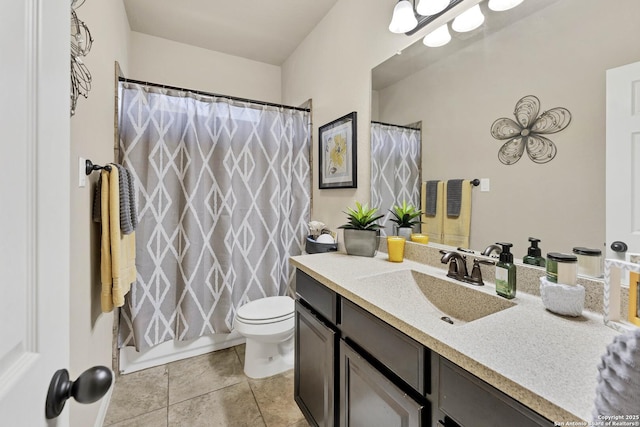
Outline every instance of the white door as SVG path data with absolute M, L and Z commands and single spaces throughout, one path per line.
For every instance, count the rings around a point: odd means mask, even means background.
M 67 409 L 57 421 L 47 423 L 45 416 L 45 399 L 50 380 L 55 371 L 69 366 L 69 169 L 69 0 L 1 0 L 0 5 L 0 287 L 0 425 L 21 427 L 62 426 L 68 425 Z
M 606 122 L 606 221 L 607 257 L 625 259 L 625 255 L 631 253 L 640 253 L 640 62 L 631 64 L 608 70 L 606 76 L 607 117 Z M 627 251 L 614 252 L 610 246 L 615 242 L 622 242 L 628 247 Z

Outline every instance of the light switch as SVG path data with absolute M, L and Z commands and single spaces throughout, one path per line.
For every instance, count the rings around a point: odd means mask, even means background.
M 82 188 L 86 186 L 86 177 L 87 179 L 86 170 L 86 161 L 84 158 L 80 157 L 78 159 L 78 185 L 81 189 Z
M 488 178 L 482 178 L 480 181 L 480 188 L 481 192 L 489 192 L 490 190 L 490 179 Z

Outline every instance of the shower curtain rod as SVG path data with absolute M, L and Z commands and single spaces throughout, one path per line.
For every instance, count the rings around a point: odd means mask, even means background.
M 421 129 L 415 127 L 398 125 L 394 124 L 381 122 L 377 121 L 371 121 L 372 124 L 377 124 L 385 126 L 390 126 L 404 129 L 415 130 L 420 131 Z
M 130 83 L 153 87 L 194 93 L 195 94 L 214 97 L 219 97 L 241 102 L 247 102 L 262 105 L 274 107 L 290 109 L 298 111 L 310 112 L 309 108 L 294 107 L 282 104 L 271 103 L 267 102 L 231 96 L 218 94 L 197 90 L 149 82 L 121 77 L 117 78 L 121 82 Z

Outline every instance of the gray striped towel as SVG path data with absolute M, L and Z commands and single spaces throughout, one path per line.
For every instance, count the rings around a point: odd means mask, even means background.
M 138 223 L 137 218 L 137 209 L 135 195 L 135 186 L 133 180 L 133 176 L 130 171 L 121 165 L 117 164 L 111 164 L 118 168 L 119 178 L 119 186 L 120 226 L 122 234 L 131 234 L 136 228 Z M 101 176 L 97 183 L 94 194 L 93 211 L 93 222 L 101 222 Z
M 447 216 L 452 217 L 457 217 L 460 215 L 462 194 L 462 187 L 463 179 L 456 179 L 452 180 L 447 180 L 447 204 Z
M 430 216 L 436 216 L 437 206 L 437 197 L 438 183 L 441 181 L 435 180 L 431 180 L 426 182 L 426 198 L 425 215 Z

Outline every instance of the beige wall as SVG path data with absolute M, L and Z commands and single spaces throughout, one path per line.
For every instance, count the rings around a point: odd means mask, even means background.
M 542 239 L 543 254 L 549 251 L 570 252 L 575 245 L 604 249 L 605 235 L 605 70 L 640 60 L 637 42 L 640 38 L 640 27 L 632 20 L 640 14 L 640 3 L 634 0 L 619 0 L 614 8 L 600 0 L 565 0 L 554 4 L 436 63 L 379 93 L 379 114 L 382 121 L 402 124 L 423 120 L 423 179 L 491 178 L 491 192 L 473 191 L 473 206 L 471 248 L 481 249 L 497 241 L 513 241 L 515 257 L 526 256 L 527 239 L 530 235 Z M 533 163 L 525 153 L 518 163 L 507 167 L 498 161 L 497 152 L 502 143 L 489 134 L 491 124 L 500 117 L 512 118 L 515 105 L 520 98 L 530 93 L 541 100 L 541 112 L 554 107 L 565 107 L 572 113 L 572 120 L 567 129 L 547 137 L 556 143 L 558 151 L 555 159 L 543 165 Z
M 94 172 L 85 188 L 78 188 L 78 156 L 89 158 L 99 165 L 113 161 L 114 127 L 114 62 L 118 61 L 126 71 L 129 28 L 122 1 L 88 1 L 76 11 L 80 19 L 87 24 L 95 41 L 91 51 L 85 61 L 92 75 L 92 86 L 88 99 L 78 99 L 77 112 L 71 119 L 71 246 L 70 323 L 70 374 L 74 379 L 86 369 L 96 365 L 111 367 L 113 314 L 101 314 L 100 306 L 99 261 L 99 227 L 91 221 L 91 209 L 94 185 L 98 175 Z M 93 426 L 101 403 L 83 405 L 71 400 L 67 404 L 70 408 L 71 426 Z
M 523 257 L 530 234 L 543 239 L 543 251 L 570 251 L 574 245 L 604 248 L 604 69 L 638 60 L 637 48 L 629 49 L 638 37 L 638 27 L 630 21 L 637 15 L 638 1 L 624 0 L 616 8 L 637 11 L 616 16 L 614 10 L 601 11 L 607 4 L 599 0 L 565 0 L 552 7 L 565 18 L 559 35 L 568 42 L 545 36 L 546 28 L 560 19 L 552 14 L 541 19 L 530 17 L 530 23 L 503 30 L 505 34 L 526 44 L 526 49 L 513 41 L 506 52 L 503 33 L 483 40 L 467 52 L 436 64 L 427 71 L 433 77 L 419 86 L 414 81 L 384 107 L 382 98 L 374 105 L 380 112 L 379 120 L 406 123 L 423 120 L 425 148 L 431 152 L 423 157 L 424 178 L 491 178 L 491 193 L 474 191 L 474 212 L 484 212 L 484 220 L 473 218 L 472 246 L 482 247 L 503 238 L 502 229 L 517 230 L 514 238 L 516 257 Z M 373 9 L 366 0 L 339 0 L 331 11 L 283 65 L 283 102 L 293 104 L 309 97 L 313 98 L 314 139 L 319 126 L 351 111 L 358 111 L 358 190 L 317 190 L 317 160 L 314 161 L 313 218 L 325 222 L 334 228 L 344 222 L 343 209 L 355 200 L 369 201 L 369 174 L 370 70 L 418 37 L 410 38 L 389 33 L 387 27 L 394 2 Z M 489 135 L 489 127 L 496 118 L 510 116 L 517 100 L 527 94 L 537 95 L 541 100 L 543 110 L 559 106 L 569 108 L 574 119 L 567 129 L 551 137 L 558 145 L 559 155 L 547 165 L 535 165 L 526 157 L 510 168 L 497 161 L 498 142 Z M 393 114 L 411 110 L 410 103 L 445 94 L 438 106 L 422 107 L 407 117 Z M 586 30 L 602 26 L 611 30 L 605 40 L 586 34 Z M 522 216 L 509 214 L 515 207 L 532 206 L 532 210 Z M 449 141 L 445 148 L 434 149 L 435 141 Z M 530 54 L 532 44 L 543 48 L 543 53 Z M 501 194 L 509 194 L 508 202 L 498 202 L 496 198 Z M 482 61 L 483 67 L 471 66 L 471 57 Z M 368 10 L 367 19 L 356 19 L 364 8 Z M 561 234 L 570 237 L 563 242 L 556 239 Z M 496 44 L 492 39 L 500 37 L 503 44 Z M 597 50 L 606 50 L 597 56 L 590 53 Z M 316 159 L 317 144 L 314 140 L 313 152 Z
M 280 67 L 208 50 L 132 31 L 130 49 L 130 66 L 126 77 L 134 79 L 233 96 L 277 103 L 281 102 L 281 74 Z
M 345 216 L 342 212 L 355 201 L 368 202 L 370 198 L 370 113 L 371 69 L 419 38 L 423 31 L 412 37 L 390 33 L 387 29 L 396 0 L 377 1 L 374 8 L 369 0 L 339 0 L 331 10 L 282 66 L 283 103 L 297 105 L 311 97 L 313 101 L 313 203 L 312 218 L 325 222 L 332 230 L 345 222 Z M 317 139 L 318 127 L 352 111 L 358 112 L 357 173 L 358 189 L 318 189 Z

